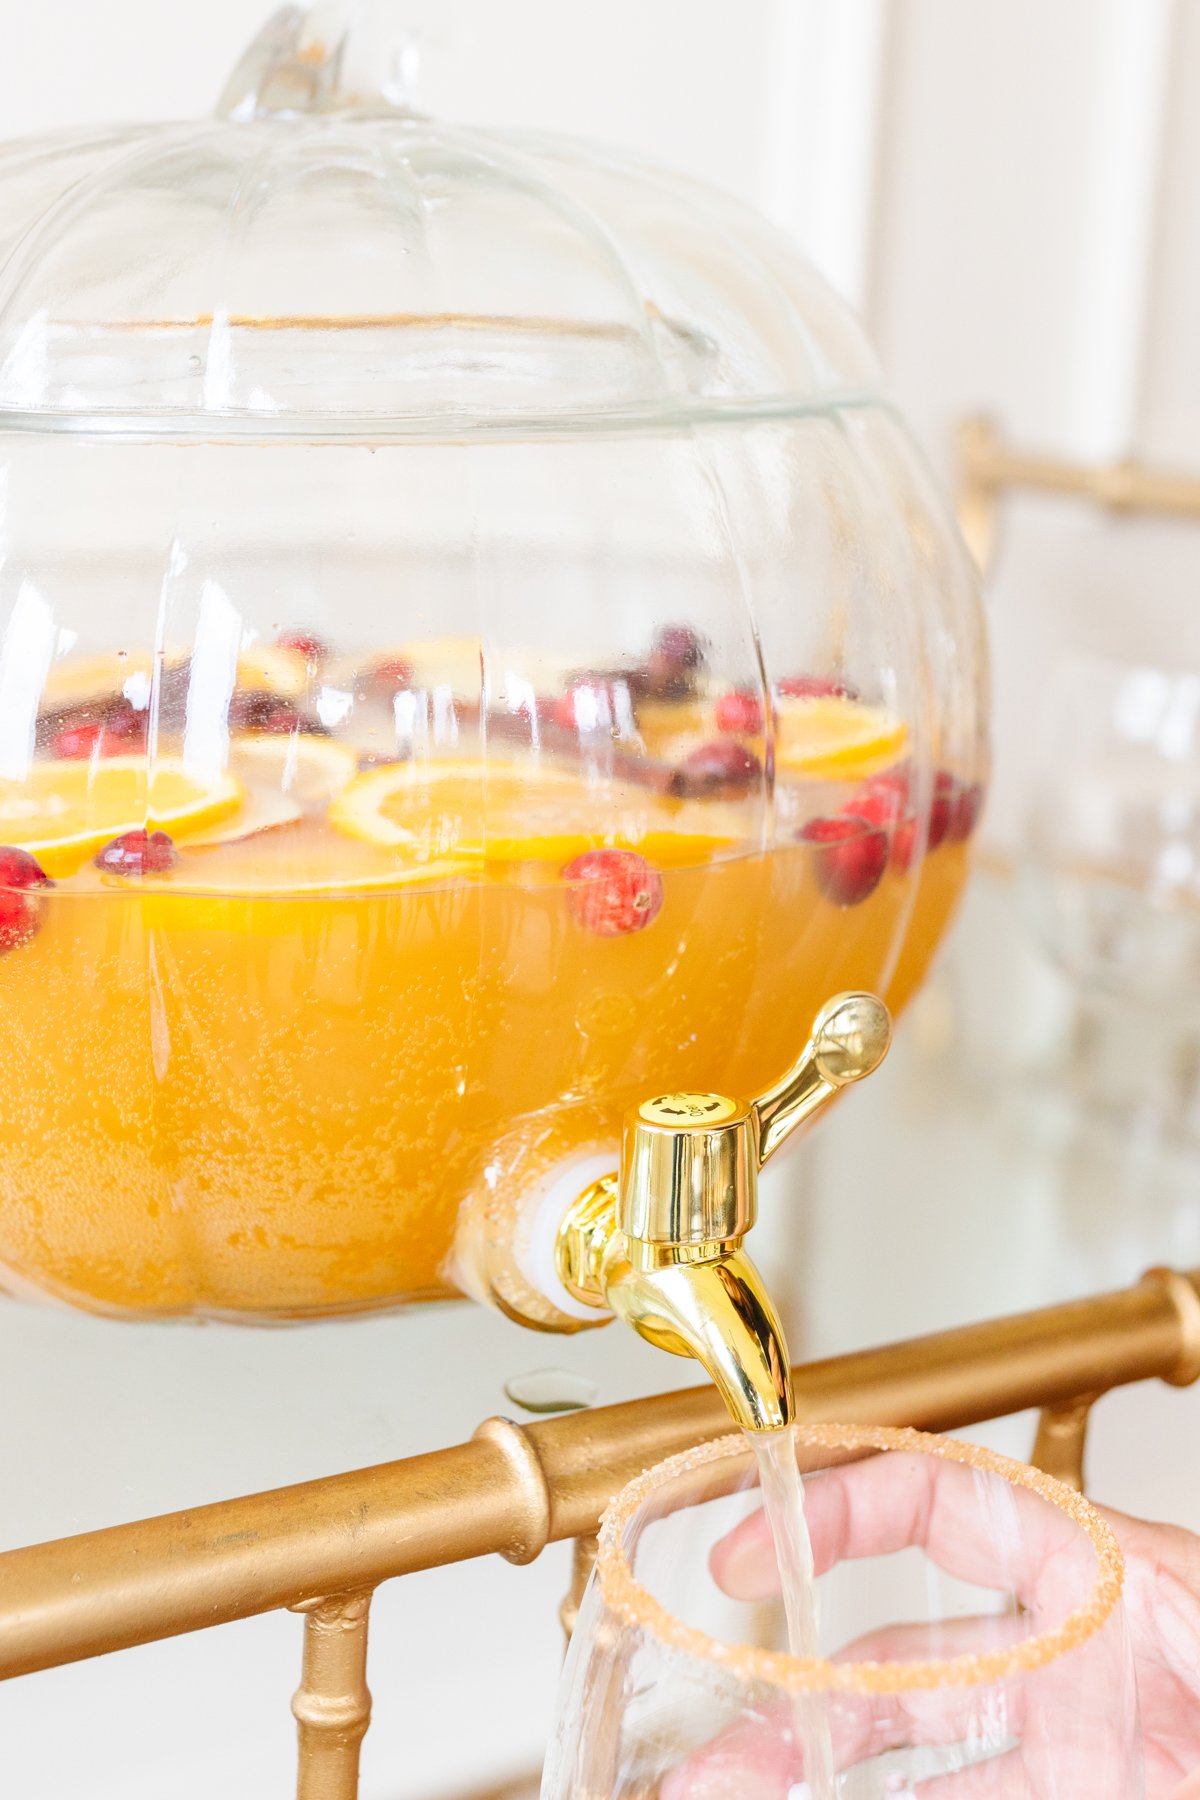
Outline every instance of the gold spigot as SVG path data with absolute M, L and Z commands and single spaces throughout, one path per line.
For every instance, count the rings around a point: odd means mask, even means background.
M 556 1249 L 557 1275 L 574 1299 L 624 1318 L 647 1340 L 675 1354 L 693 1356 L 709 1372 L 739 1426 L 755 1431 L 780 1430 L 795 1416 L 789 1358 L 782 1327 L 763 1280 L 741 1244 L 757 1216 L 757 1177 L 768 1158 L 842 1087 L 871 1073 L 883 1059 L 890 1043 L 890 1019 L 884 1003 L 868 993 L 845 993 L 823 1007 L 799 1060 L 780 1082 L 753 1102 L 713 1093 L 666 1093 L 642 1104 L 626 1120 L 620 1176 L 603 1176 L 575 1200 L 559 1228 Z

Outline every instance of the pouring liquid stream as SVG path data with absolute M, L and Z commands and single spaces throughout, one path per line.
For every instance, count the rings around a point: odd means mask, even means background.
M 763 1507 L 772 1534 L 781 1585 L 790 1655 L 802 1660 L 820 1657 L 819 1624 L 812 1547 L 806 1520 L 803 1483 L 797 1462 L 794 1432 L 787 1430 L 748 1433 L 757 1458 Z M 823 1692 L 797 1693 L 792 1697 L 793 1733 L 803 1764 L 804 1780 L 793 1792 L 810 1800 L 838 1800 L 829 1719 L 828 1696 Z

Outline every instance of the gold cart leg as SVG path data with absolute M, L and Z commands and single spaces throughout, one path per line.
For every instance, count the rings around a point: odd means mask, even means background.
M 1058 1406 L 1045 1407 L 1040 1413 L 1035 1441 L 1030 1460 L 1033 1465 L 1079 1492 L 1084 1492 L 1084 1460 L 1087 1430 L 1091 1408 L 1098 1396 L 1093 1395 Z
M 305 1613 L 302 1681 L 292 1700 L 292 1709 L 298 1724 L 297 1800 L 358 1800 L 360 1746 L 370 1721 L 371 1697 L 366 1682 L 368 1618 L 372 1595 L 370 1591 L 316 1600 L 293 1609 Z
M 559 1608 L 559 1616 L 568 1646 L 574 1630 L 583 1596 L 595 1562 L 598 1550 L 598 1538 L 593 1534 L 574 1539 L 570 1586 Z

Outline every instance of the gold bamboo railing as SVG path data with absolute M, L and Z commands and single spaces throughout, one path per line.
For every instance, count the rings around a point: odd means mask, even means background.
M 964 419 L 958 430 L 959 471 L 957 505 L 960 526 L 979 568 L 986 572 L 993 559 L 999 504 L 1005 495 L 1017 491 L 1058 495 L 1078 499 L 1114 513 L 1155 515 L 1200 521 L 1200 478 L 1190 474 L 1154 468 L 1131 459 L 1095 466 L 1024 449 L 1009 442 L 993 420 L 981 415 Z
M 590 1565 L 591 1540 L 608 1499 L 630 1478 L 664 1456 L 724 1432 L 729 1422 L 713 1389 L 704 1387 L 520 1426 L 499 1418 L 486 1421 L 468 1443 L 395 1462 L 0 1554 L 0 1678 L 12 1677 L 286 1607 L 304 1612 L 303 1673 L 293 1706 L 299 1726 L 299 1800 L 355 1800 L 360 1746 L 371 1713 L 365 1662 L 370 1596 L 381 1581 L 490 1553 L 527 1563 L 552 1541 L 575 1540 L 578 1551 L 563 1616 L 569 1625 Z M 1183 1385 L 1200 1377 L 1200 1275 L 1155 1270 L 1130 1289 L 802 1366 L 795 1373 L 801 1417 L 953 1429 L 1036 1406 L 1042 1412 L 1035 1454 L 1050 1471 L 1081 1482 L 1084 1435 L 1091 1404 L 1111 1388 L 1153 1378 Z

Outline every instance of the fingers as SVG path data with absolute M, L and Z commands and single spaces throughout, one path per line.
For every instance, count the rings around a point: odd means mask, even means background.
M 1011 1710 L 998 1728 L 990 1690 L 953 1687 L 902 1694 L 832 1694 L 807 1696 L 808 1718 L 828 1729 L 834 1767 L 840 1772 L 895 1751 L 916 1746 L 952 1755 L 946 1747 L 972 1743 L 978 1751 L 993 1740 L 998 1753 L 1006 1751 L 1019 1720 Z M 793 1703 L 781 1700 L 768 1709 L 748 1713 L 676 1768 L 661 1788 L 661 1800 L 788 1800 L 804 1777 L 803 1718 L 793 1714 Z M 884 1656 L 903 1651 L 923 1657 L 935 1628 L 908 1625 L 880 1635 L 874 1641 Z M 955 1620 L 955 1650 L 977 1647 L 979 1634 L 988 1637 L 995 1626 L 1015 1621 Z M 1006 1800 L 1021 1800 L 1025 1789 L 971 1785 L 963 1789 L 963 1800 L 1003 1793 Z M 930 1790 L 948 1800 L 959 1800 L 958 1788 Z M 869 1649 L 869 1639 L 852 1647 L 856 1661 Z M 1011 1758 L 998 1754 L 997 1761 L 1011 1767 Z
M 964 1655 L 978 1655 L 1005 1650 L 1028 1635 L 1028 1619 L 1010 1614 L 999 1614 L 890 1625 L 862 1636 L 838 1651 L 834 1661 L 854 1663 L 926 1662 L 951 1659 Z
M 752 1794 L 756 1800 L 786 1800 L 798 1777 L 799 1765 L 791 1734 L 791 1720 L 785 1707 L 767 1717 L 760 1715 L 741 1720 L 670 1773 L 661 1785 L 660 1800 L 744 1800 Z
M 1033 1788 L 1020 1750 L 1015 1750 L 962 1770 L 936 1776 L 918 1783 L 910 1789 L 899 1791 L 896 1800 L 1036 1800 L 1037 1795 L 1048 1790 Z
M 1040 1577 L 1048 1562 L 1078 1540 L 1077 1527 L 1036 1495 L 937 1456 L 891 1452 L 826 1472 L 805 1481 L 806 1509 L 817 1574 L 845 1560 L 884 1555 L 916 1544 L 946 1573 L 985 1587 L 1014 1593 L 1026 1605 L 1034 1604 Z M 716 1545 L 709 1560 L 717 1585 L 737 1599 L 759 1600 L 779 1591 L 774 1552 L 765 1518 L 758 1512 Z

